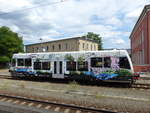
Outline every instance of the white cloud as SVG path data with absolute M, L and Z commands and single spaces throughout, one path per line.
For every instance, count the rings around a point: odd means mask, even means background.
M 113 18 L 109 18 L 106 20 L 106 24 L 117 26 L 119 26 L 119 27 L 123 25 L 121 24 L 123 24 L 121 20 L 116 17 L 111 17 Z
M 10 27 L 24 37 L 24 44 L 30 43 L 34 43 L 39 42 L 39 38 L 43 38 L 44 41 L 47 41 L 60 38 L 69 37 L 82 36 L 88 32 L 92 32 L 100 34 L 103 38 L 105 48 L 113 47 L 122 48 L 124 47 L 129 48 L 130 46 L 128 37 L 129 37 L 131 31 L 134 24 L 145 4 L 149 2 L 145 0 L 94 0 L 68 0 L 59 4 L 38 7 L 31 10 L 23 11 L 17 13 L 14 17 L 11 15 L 0 17 L 0 26 L 6 25 Z M 43 2 L 42 0 L 37 1 L 35 0 L 10 0 L 8 1 L 4 0 L 0 0 L 0 10 L 8 12 L 17 10 L 34 6 L 39 4 Z M 61 0 L 45 0 L 44 4 L 48 4 L 52 2 L 57 2 Z M 91 17 L 95 17 L 92 20 Z
M 139 7 L 141 8 L 135 9 L 132 11 L 128 12 L 125 16 L 128 18 L 135 18 L 139 16 L 140 16 L 141 13 L 143 8 Z
M 115 43 L 118 44 L 124 44 L 126 42 L 122 39 L 117 39 Z
M 9 27 L 15 32 L 19 32 L 19 30 L 18 26 L 13 25 Z
M 21 9 L 27 6 L 31 6 L 30 2 L 27 0 L 10 0 L 8 1 L 4 0 L 0 0 L 0 10 L 6 12 L 14 11 L 15 10 Z

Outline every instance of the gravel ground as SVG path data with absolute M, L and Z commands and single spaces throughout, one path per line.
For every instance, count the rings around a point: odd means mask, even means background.
M 40 82 L 19 80 L 15 80 L 1 79 L 0 86 L 0 93 L 4 93 L 15 94 L 23 96 L 31 97 L 35 98 L 44 99 L 52 101 L 64 102 L 70 104 L 70 103 L 75 104 L 100 108 L 104 108 L 108 109 L 117 110 L 122 112 L 141 113 L 150 113 L 150 90 L 146 90 L 130 88 L 112 88 L 108 87 L 92 86 L 88 86 L 80 85 L 74 82 L 67 84 L 60 83 Z M 4 70 L 3 73 L 5 72 Z
M 0 75 L 10 75 L 10 72 L 9 74 L 8 69 L 0 69 Z
M 122 111 L 125 112 L 133 112 L 131 113 L 138 112 L 136 113 L 143 112 L 150 112 L 150 107 L 149 109 L 150 103 L 150 90 L 142 90 L 123 88 L 114 88 L 90 86 L 82 86 L 75 83 L 65 84 L 61 84 L 45 82 L 35 82 L 27 81 L 19 80 L 21 81 L 12 80 L 8 80 L 2 79 L 4 80 L 0 82 L 0 89 L 1 93 L 8 93 L 21 95 L 31 97 L 38 98 L 55 101 L 77 104 L 81 105 L 94 107 L 101 108 L 105 108 Z

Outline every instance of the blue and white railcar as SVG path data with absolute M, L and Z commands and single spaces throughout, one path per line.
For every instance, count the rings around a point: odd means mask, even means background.
M 47 77 L 63 79 L 83 79 L 109 81 L 131 81 L 133 73 L 134 73 L 133 66 L 130 58 L 126 50 L 106 50 L 104 51 L 88 51 L 68 52 L 63 52 L 33 53 L 22 53 L 14 54 L 12 58 L 12 65 L 10 69 L 12 76 L 20 77 L 23 76 L 23 77 L 30 76 L 30 77 L 35 76 Z M 126 76 L 120 74 L 123 73 L 127 73 Z

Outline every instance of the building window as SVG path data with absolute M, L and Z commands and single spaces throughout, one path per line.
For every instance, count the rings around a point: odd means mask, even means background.
M 61 44 L 59 44 L 59 50 L 61 50 Z
M 88 46 L 89 46 L 87 43 L 87 49 L 88 51 Z
M 68 47 L 68 46 L 67 42 L 66 45 L 66 51 Z
M 83 50 L 85 48 L 85 44 L 83 42 Z
M 49 50 L 49 46 L 47 46 L 47 52 Z
M 32 48 L 33 53 L 34 52 L 34 48 Z
M 52 47 L 52 48 L 54 52 L 55 47 L 54 44 Z
M 37 52 L 39 52 L 39 48 L 37 46 Z
M 96 45 L 94 45 L 94 50 L 96 50 Z
M 41 52 L 43 52 L 43 47 L 41 47 Z

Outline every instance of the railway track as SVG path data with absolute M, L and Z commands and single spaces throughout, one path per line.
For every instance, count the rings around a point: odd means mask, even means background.
M 103 109 L 100 109 L 88 107 L 73 105 L 66 104 L 62 103 L 50 102 L 49 101 L 37 100 L 29 98 L 17 96 L 13 96 L 4 94 L 0 94 L 0 101 L 4 102 L 8 102 L 14 104 L 27 106 L 34 107 L 42 109 L 54 111 L 58 112 L 67 113 L 118 113 L 120 112 Z
M 11 76 L 5 75 L 0 75 L 0 79 L 13 79 Z
M 132 85 L 132 88 L 143 89 L 150 89 L 150 84 L 144 84 L 140 83 L 136 83 Z
M 136 83 L 131 86 L 133 88 L 136 88 L 136 89 L 150 89 L 150 84 Z M 14 80 L 20 80 L 21 78 L 13 78 L 14 77 L 8 76 L 8 75 L 0 75 L 0 79 L 14 79 Z M 103 86 L 106 86 L 109 87 L 109 84 L 108 85 L 103 85 Z M 115 87 L 115 86 L 111 86 L 111 87 Z M 24 79 L 22 79 L 23 81 Z M 32 79 L 29 79 L 32 80 Z M 117 87 L 117 86 L 116 87 Z

